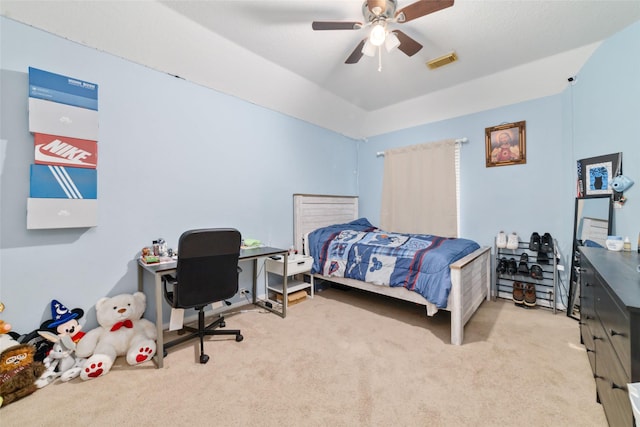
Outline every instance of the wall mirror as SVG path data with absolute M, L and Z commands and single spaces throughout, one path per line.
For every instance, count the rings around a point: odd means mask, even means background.
M 567 316 L 579 319 L 580 315 L 579 284 L 580 276 L 578 247 L 585 245 L 606 247 L 605 243 L 607 236 L 612 234 L 613 227 L 612 218 L 613 201 L 611 195 L 600 195 L 586 198 L 576 198 L 575 205 L 573 239 L 573 248 L 571 262 L 569 295 L 568 296 Z

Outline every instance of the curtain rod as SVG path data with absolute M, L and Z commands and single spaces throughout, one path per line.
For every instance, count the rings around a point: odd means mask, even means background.
M 458 143 L 465 143 L 469 141 L 467 137 L 461 137 L 463 138 L 456 139 L 455 142 Z M 385 154 L 384 151 L 378 151 L 380 152 L 376 152 L 376 156 L 379 157 L 384 157 Z

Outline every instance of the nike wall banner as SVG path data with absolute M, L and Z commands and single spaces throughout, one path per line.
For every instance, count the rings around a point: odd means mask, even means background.
M 35 153 L 35 164 L 70 166 L 95 169 L 97 166 L 97 155 L 98 145 L 96 141 L 87 140 L 39 133 L 34 133 Z
M 98 111 L 98 85 L 78 79 L 56 74 L 31 67 L 29 67 L 29 97 L 36 98 Z
M 29 131 L 34 134 L 34 163 L 30 167 L 30 193 L 27 205 L 27 229 L 44 229 L 90 227 L 97 226 L 97 177 L 99 118 L 98 113 L 98 85 L 84 80 L 29 67 L 28 121 Z
M 49 198 L 72 199 L 97 199 L 97 169 L 91 169 L 49 165 L 31 165 L 30 198 Z

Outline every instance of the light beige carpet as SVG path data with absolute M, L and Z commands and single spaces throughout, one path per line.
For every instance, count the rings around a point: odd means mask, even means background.
M 110 374 L 94 380 L 52 384 L 21 400 L 0 409 L 0 426 L 174 426 L 178 425 L 271 426 L 607 426 L 603 410 L 595 399 L 595 385 L 586 355 L 579 341 L 578 323 L 561 313 L 555 315 L 547 309 L 525 310 L 508 301 L 484 302 L 465 329 L 464 345 L 450 346 L 449 312 L 441 312 L 433 318 L 427 318 L 422 307 L 360 292 L 328 289 L 291 308 L 286 319 L 255 311 L 227 316 L 227 328 L 241 328 L 245 341 L 238 343 L 232 338 L 215 338 L 204 345 L 211 359 L 207 365 L 197 364 L 197 340 L 171 350 L 161 371 L 149 362 L 132 368 L 119 358 Z

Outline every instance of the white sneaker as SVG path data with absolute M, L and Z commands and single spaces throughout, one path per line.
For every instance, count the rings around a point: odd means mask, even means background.
M 497 236 L 496 239 L 496 247 L 499 248 L 506 248 L 507 246 L 507 239 L 506 234 L 502 231 L 500 231 Z
M 513 250 L 518 249 L 518 245 L 519 241 L 517 234 L 514 232 L 509 235 L 506 245 L 507 250 L 508 249 L 512 249 Z

